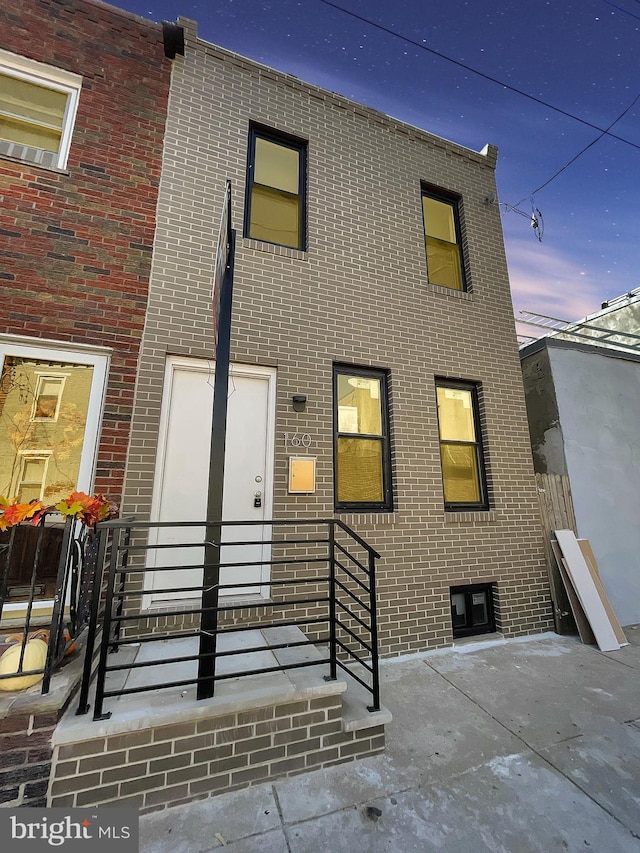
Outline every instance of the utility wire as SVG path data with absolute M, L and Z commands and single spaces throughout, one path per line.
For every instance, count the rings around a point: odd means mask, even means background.
M 640 21 L 640 16 L 636 15 L 633 13 L 614 3 L 609 0 L 602 0 L 610 6 Z
M 640 99 L 640 92 L 624 111 L 604 130 L 600 134 L 584 147 L 553 175 L 540 186 L 531 192 L 528 198 L 532 199 L 534 195 L 546 187 L 561 174 L 590 148 L 598 142 L 603 136 L 607 135 L 609 130 L 627 114 Z M 515 205 L 508 205 L 509 208 L 516 208 L 528 197 L 524 197 Z
M 522 90 L 501 81 L 423 44 L 419 43 L 404 35 L 382 25 L 378 24 L 363 16 L 359 15 L 328 0 L 320 0 L 318 1 L 364 23 L 429 53 L 436 56 L 487 80 L 537 103 L 562 115 L 609 136 L 640 151 L 640 145 L 617 135 L 610 133 L 601 127 L 568 112 Z

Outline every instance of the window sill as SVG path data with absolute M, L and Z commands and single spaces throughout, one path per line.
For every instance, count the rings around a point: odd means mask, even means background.
M 464 300 L 473 301 L 473 295 L 471 291 L 465 291 L 434 284 L 427 282 L 424 286 L 433 293 Z
M 466 524 L 489 523 L 495 523 L 499 521 L 499 516 L 497 512 L 493 510 L 482 510 L 478 511 L 445 511 L 444 516 L 444 524 Z
M 351 510 L 335 510 L 334 515 L 350 527 L 367 526 L 394 526 L 398 521 L 398 516 L 397 512 L 391 511 L 374 510 L 366 512 L 359 512 Z
M 282 257 L 285 257 L 297 260 L 308 260 L 308 252 L 299 250 L 284 246 L 260 241 L 250 238 L 242 238 L 242 246 L 257 251 Z
M 34 169 L 62 175 L 67 175 L 71 174 L 67 168 L 60 168 L 56 166 L 52 166 L 8 155 L 9 154 L 0 153 L 0 160 L 14 163 Z

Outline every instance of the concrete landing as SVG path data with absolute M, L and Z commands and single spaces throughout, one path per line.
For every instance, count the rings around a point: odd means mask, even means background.
M 333 767 L 141 817 L 141 853 L 203 853 L 223 847 L 230 853 L 383 853 L 517 853 L 640 852 L 640 628 L 625 628 L 631 646 L 606 655 L 573 639 L 548 635 L 521 640 L 470 644 L 451 650 L 382 662 L 382 701 L 394 716 L 386 729 L 387 753 L 351 764 Z
M 337 681 L 326 681 L 330 666 L 319 663 L 326 655 L 313 645 L 274 649 L 269 646 L 297 642 L 305 638 L 295 625 L 220 634 L 218 642 L 218 652 L 236 650 L 238 654 L 217 658 L 216 674 L 223 677 L 216 684 L 214 698 L 205 700 L 197 700 L 195 684 L 172 687 L 170 683 L 197 677 L 198 660 L 172 661 L 176 658 L 198 656 L 198 642 L 196 637 L 147 642 L 122 646 L 116 654 L 109 654 L 108 663 L 126 668 L 106 674 L 105 691 L 124 690 L 142 691 L 104 697 L 103 711 L 111 714 L 110 719 L 94 720 L 95 696 L 95 678 L 89 696 L 90 712 L 77 716 L 77 704 L 73 702 L 58 725 L 53 737 L 53 746 L 59 746 L 100 737 L 143 729 L 152 721 L 156 726 L 177 723 L 184 720 L 226 715 L 265 706 L 343 693 L 343 731 L 353 731 L 381 726 L 391 720 L 391 714 L 385 709 L 371 713 L 367 709 L 372 697 L 347 673 L 339 668 Z M 238 673 L 292 664 L 310 664 L 299 668 L 245 675 Z M 158 684 L 164 685 L 153 689 L 144 689 Z

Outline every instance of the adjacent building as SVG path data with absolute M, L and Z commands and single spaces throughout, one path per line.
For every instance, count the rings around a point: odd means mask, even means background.
M 116 503 L 121 503 L 139 351 L 146 311 L 171 64 L 164 56 L 162 27 L 92 0 L 1 2 L 4 25 L 0 37 L 0 495 L 23 502 L 36 498 L 52 505 L 75 490 L 103 493 Z M 53 729 L 74 680 L 63 695 L 42 700 L 37 695 L 3 694 L 0 715 L 4 769 L 0 783 L 0 800 L 34 806 L 46 802 Z M 33 559 L 10 565 L 5 588 L 5 563 L 0 561 L 0 576 L 3 580 L 0 641 L 24 624 Z M 50 621 L 59 542 L 46 551 L 52 559 L 42 561 L 29 608 L 30 627 Z M 32 554 L 26 542 L 25 551 L 15 548 L 13 555 Z M 34 528 L 21 528 L 26 537 Z
M 640 495 L 640 291 L 636 290 L 604 305 L 601 310 L 521 349 L 521 356 L 535 468 L 541 474 L 565 475 L 569 479 L 578 535 L 591 541 L 606 592 L 622 625 L 640 622 L 640 534 L 637 519 Z

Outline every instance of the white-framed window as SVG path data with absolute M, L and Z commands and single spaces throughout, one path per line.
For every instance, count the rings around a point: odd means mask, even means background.
M 81 76 L 0 49 L 0 154 L 49 168 L 65 169 L 67 161 L 82 82 Z
M 36 386 L 31 417 L 31 421 L 58 421 L 61 402 L 67 375 L 58 375 L 36 374 Z
M 93 490 L 95 465 L 109 361 L 109 349 L 29 339 L 19 336 L 0 335 L 0 494 L 7 498 L 41 499 L 50 506 L 77 489 L 89 493 Z
M 20 474 L 16 498 L 22 503 L 27 503 L 32 500 L 42 500 L 47 476 L 47 471 L 50 455 L 48 451 L 39 452 L 34 451 L 21 454 Z

